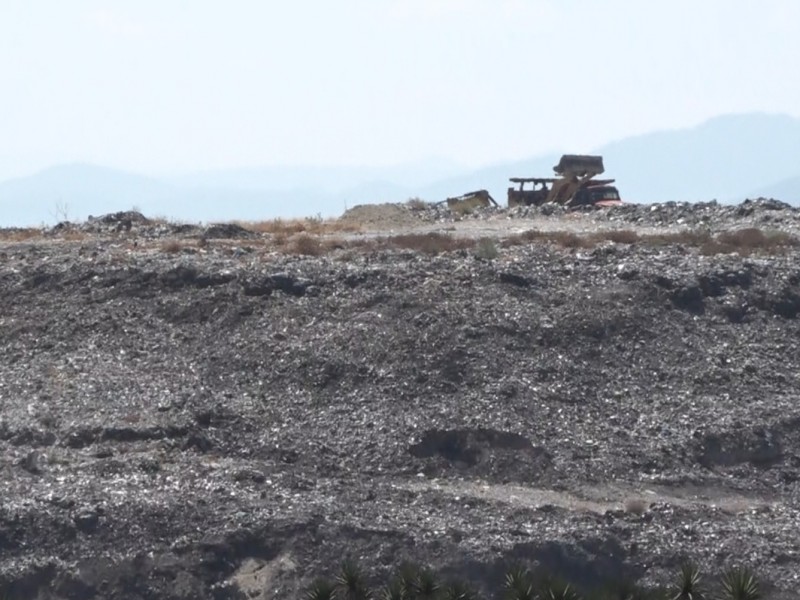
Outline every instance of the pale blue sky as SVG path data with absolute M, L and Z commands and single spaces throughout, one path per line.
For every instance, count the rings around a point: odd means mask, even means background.
M 1 0 L 0 15 L 0 179 L 27 174 L 56 163 L 82 161 L 156 174 L 207 168 L 285 164 L 389 164 L 440 156 L 474 166 L 556 150 L 586 151 L 605 142 L 650 130 L 689 127 L 718 114 L 759 111 L 800 115 L 800 3 L 796 0 L 419 0 L 129 0 Z

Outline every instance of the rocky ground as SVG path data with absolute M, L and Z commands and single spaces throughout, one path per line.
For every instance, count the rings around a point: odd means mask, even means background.
M 800 588 L 800 248 L 787 246 L 767 252 L 707 253 L 689 244 L 603 243 L 577 248 L 541 241 L 505 246 L 503 237 L 528 229 L 587 231 L 608 227 L 647 231 L 706 228 L 715 232 L 750 227 L 798 233 L 800 210 L 761 199 L 737 206 L 673 204 L 570 213 L 530 208 L 454 217 L 442 207 L 378 207 L 350 212 L 342 222 L 364 222 L 364 232 L 347 231 L 347 240 L 414 230 L 497 237 L 497 256 L 468 249 L 432 254 L 388 247 L 331 247 L 314 257 L 276 250 L 267 234 L 232 225 L 206 227 L 152 222 L 132 212 L 41 232 L 0 231 L 0 471 L 0 598 L 171 599 L 300 597 L 311 579 L 351 555 L 378 578 L 404 558 L 421 561 L 484 586 L 496 585 L 510 562 L 537 563 L 588 586 L 619 574 L 661 582 L 687 557 L 713 573 L 741 563 L 757 571 L 770 598 L 798 598 Z

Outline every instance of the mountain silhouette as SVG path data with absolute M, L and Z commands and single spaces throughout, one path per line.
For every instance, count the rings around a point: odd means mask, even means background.
M 434 202 L 478 189 L 488 189 L 497 200 L 504 204 L 509 177 L 551 177 L 559 155 L 553 154 L 470 169 L 440 159 L 387 167 L 261 167 L 205 171 L 161 179 L 89 164 L 59 165 L 30 176 L 0 182 L 0 226 L 36 225 L 135 208 L 147 215 L 190 221 L 260 220 L 278 217 L 336 216 L 355 204 L 404 201 L 413 196 Z M 691 128 L 650 133 L 608 143 L 592 152 L 604 156 L 605 177 L 615 178 L 623 199 L 629 202 L 706 201 L 738 202 L 748 197 L 764 196 L 800 203 L 800 119 L 789 116 L 755 113 L 721 116 Z

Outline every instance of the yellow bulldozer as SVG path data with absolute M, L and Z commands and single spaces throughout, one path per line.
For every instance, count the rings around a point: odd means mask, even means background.
M 610 179 L 599 180 L 593 178 L 605 172 L 602 156 L 582 155 L 563 155 L 559 163 L 552 168 L 559 177 L 545 178 L 511 178 L 510 181 L 516 185 L 508 188 L 508 207 L 538 205 L 553 203 L 569 207 L 586 206 L 610 206 L 623 204 L 618 191 L 612 184 L 616 180 Z

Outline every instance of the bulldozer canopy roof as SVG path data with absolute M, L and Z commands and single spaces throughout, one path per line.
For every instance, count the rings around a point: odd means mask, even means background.
M 555 178 L 510 178 L 510 181 L 514 183 L 532 183 L 537 184 L 552 183 L 561 179 Z

